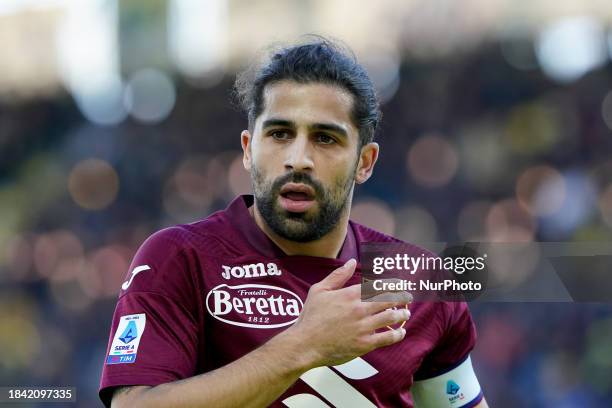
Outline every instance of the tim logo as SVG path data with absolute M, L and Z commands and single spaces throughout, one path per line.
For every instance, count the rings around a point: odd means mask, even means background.
M 261 262 L 259 263 L 229 267 L 231 266 L 222 265 L 223 270 L 221 275 L 224 279 L 228 280 L 232 278 L 249 278 L 271 276 L 280 276 L 282 272 L 275 263 L 269 263 L 265 264 Z
M 377 408 L 374 404 L 333 370 L 329 367 L 324 366 L 312 369 L 303 374 L 300 379 L 306 383 L 335 407 L 368 408 Z M 332 367 L 351 380 L 359 380 L 372 377 L 378 373 L 376 369 L 363 359 L 359 357 L 346 363 Z M 315 407 L 331 407 L 327 403 L 314 394 L 302 393 L 287 398 L 282 401 L 284 405 L 290 408 Z

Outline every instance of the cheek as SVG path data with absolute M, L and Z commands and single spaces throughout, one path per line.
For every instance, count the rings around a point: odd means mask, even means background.
M 327 174 L 333 174 L 333 175 L 328 182 L 328 185 L 339 194 L 343 192 L 346 188 L 348 184 L 353 181 L 354 177 L 354 171 L 355 167 L 352 162 L 348 163 L 337 164 L 329 169 L 330 172 Z
M 273 169 L 276 167 L 282 167 L 283 163 L 284 157 L 282 150 L 278 149 L 273 145 L 261 143 L 259 145 L 253 146 L 252 151 L 252 160 L 253 164 L 260 168 Z
M 259 156 L 256 160 L 253 160 L 252 167 L 256 172 L 259 176 L 260 180 L 269 182 L 273 178 L 274 178 L 276 173 L 274 160 L 263 156 Z
M 260 145 L 252 145 L 251 152 L 251 160 L 252 166 L 257 168 L 260 172 L 263 171 L 263 165 L 265 165 L 268 160 L 266 156 L 266 149 L 262 149 Z

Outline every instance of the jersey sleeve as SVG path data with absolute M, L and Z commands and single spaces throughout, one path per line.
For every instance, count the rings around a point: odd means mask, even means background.
M 158 232 L 145 241 L 136 253 L 121 289 L 112 320 L 111 329 L 101 377 L 99 395 L 105 405 L 109 407 L 114 387 L 133 385 L 146 385 L 153 386 L 193 376 L 196 371 L 198 344 L 201 335 L 198 331 L 200 317 L 197 311 L 197 283 L 190 272 L 193 268 L 184 244 L 184 232 L 178 226 Z
M 435 377 L 451 370 L 458 366 L 467 359 L 476 342 L 476 329 L 467 305 L 465 302 L 447 302 L 441 304 L 439 316 L 443 321 L 441 326 L 444 330 L 440 337 L 440 339 L 432 351 L 424 358 L 420 367 L 414 375 L 414 380 L 417 381 Z

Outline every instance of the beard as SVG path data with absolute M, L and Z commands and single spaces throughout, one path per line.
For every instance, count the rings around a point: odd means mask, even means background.
M 326 189 L 322 184 L 306 173 L 290 172 L 272 181 L 266 181 L 263 175 L 256 166 L 252 166 L 252 184 L 257 208 L 268 226 L 280 237 L 297 242 L 309 242 L 317 240 L 331 231 L 338 223 L 349 202 L 349 197 L 354 180 L 354 170 L 344 178 L 338 178 L 330 189 Z M 315 192 L 314 199 L 318 205 L 303 213 L 296 213 L 288 211 L 281 207 L 278 201 L 281 189 L 287 182 L 301 183 L 311 186 Z

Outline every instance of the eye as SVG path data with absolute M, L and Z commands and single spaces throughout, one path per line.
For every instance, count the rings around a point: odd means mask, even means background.
M 290 136 L 289 132 L 288 132 L 285 130 L 274 130 L 269 133 L 269 135 L 272 137 L 277 140 L 287 140 Z
M 316 135 L 316 141 L 322 144 L 332 144 L 336 142 L 336 140 L 332 137 L 327 134 L 323 133 L 320 133 Z

